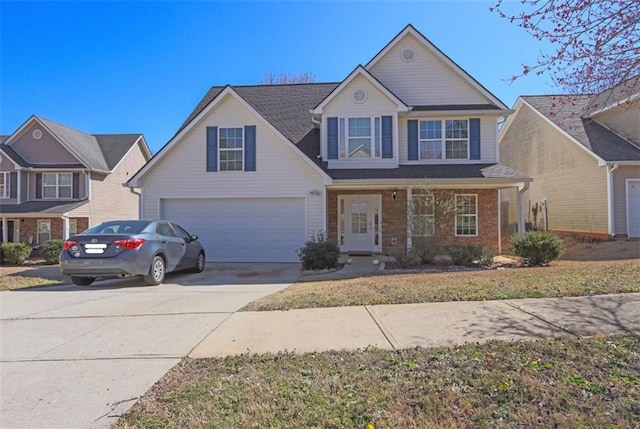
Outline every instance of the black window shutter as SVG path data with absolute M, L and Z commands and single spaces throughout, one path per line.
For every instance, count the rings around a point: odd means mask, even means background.
M 382 124 L 381 130 L 382 142 L 382 158 L 393 158 L 393 145 L 392 120 L 392 116 L 382 116 L 381 120 Z
M 214 172 L 217 171 L 217 167 L 218 145 L 217 139 L 218 127 L 207 127 L 206 132 L 206 171 L 210 171 Z
M 328 153 L 328 159 L 338 159 L 338 117 L 328 117 L 327 120 L 327 131 Z
M 256 171 L 256 126 L 244 126 L 245 138 L 245 146 L 244 151 L 245 171 Z
M 418 153 L 418 120 L 408 120 L 408 160 L 419 160 Z
M 10 188 L 9 198 L 17 198 L 17 172 L 11 172 L 9 176 Z
M 481 160 L 481 139 L 480 135 L 481 133 L 480 122 L 480 118 L 472 118 L 469 120 L 470 138 L 470 160 Z
M 41 173 L 37 173 L 36 176 L 36 199 L 42 199 L 42 175 Z
M 78 199 L 79 197 L 79 173 L 73 173 L 73 197 L 74 199 Z

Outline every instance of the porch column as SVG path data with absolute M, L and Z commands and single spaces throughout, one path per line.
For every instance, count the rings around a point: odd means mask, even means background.
M 3 216 L 2 219 L 2 242 L 5 243 L 8 241 L 8 231 L 7 226 L 8 222 L 6 217 Z
M 525 196 L 524 194 L 529 187 L 529 183 L 527 181 L 522 187 L 518 187 L 518 233 L 522 233 L 526 232 L 525 221 Z
M 411 222 L 413 221 L 412 204 L 412 188 L 408 187 L 407 190 L 407 214 L 408 212 L 407 219 L 407 249 L 413 248 L 412 241 L 412 227 Z
M 63 221 L 63 234 L 62 238 L 63 240 L 67 240 L 69 237 L 69 219 L 67 215 L 62 215 L 61 217 Z

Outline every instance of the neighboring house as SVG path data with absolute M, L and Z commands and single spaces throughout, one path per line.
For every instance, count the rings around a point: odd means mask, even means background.
M 409 24 L 365 66 L 358 66 L 340 83 L 212 87 L 171 140 L 130 180 L 129 185 L 141 189 L 141 213 L 144 218 L 170 218 L 185 226 L 191 232 L 199 235 L 208 253 L 207 258 L 214 261 L 298 261 L 296 252 L 309 238 L 322 230 L 346 252 L 390 253 L 413 246 L 418 240 L 481 245 L 498 249 L 506 238 L 508 224 L 500 219 L 498 190 L 511 187 L 523 188 L 530 178 L 498 163 L 497 122 L 511 111 L 500 101 Z
M 526 174 L 534 179 L 529 188 L 521 194 L 520 211 L 533 227 L 560 232 L 599 236 L 640 237 L 640 77 L 636 77 L 600 94 L 584 95 L 523 96 L 516 101 L 514 114 L 509 117 L 500 133 L 500 158 L 503 163 Z M 517 222 L 518 199 L 513 191 L 507 191 L 501 196 L 508 203 L 511 223 Z
M 54 238 L 61 239 L 106 220 L 121 218 L 139 219 L 139 195 L 124 185 L 152 156 L 142 134 L 109 134 L 93 135 L 84 133 L 34 115 L 9 136 L 3 136 L 0 145 L 0 202 L 1 242 L 26 242 L 35 245 Z

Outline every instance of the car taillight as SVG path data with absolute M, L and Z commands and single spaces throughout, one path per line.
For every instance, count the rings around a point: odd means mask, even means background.
M 111 243 L 117 245 L 118 245 L 127 250 L 134 249 L 140 247 L 145 241 L 144 239 L 140 238 L 136 238 L 132 239 L 126 239 L 116 240 Z
M 66 240 L 63 244 L 63 249 L 64 251 L 68 251 L 71 247 L 77 245 L 78 243 L 77 241 L 71 240 Z

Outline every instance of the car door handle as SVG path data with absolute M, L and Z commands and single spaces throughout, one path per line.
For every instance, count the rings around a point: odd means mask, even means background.
M 162 245 L 163 244 L 167 244 L 167 241 L 165 240 L 161 240 Z

